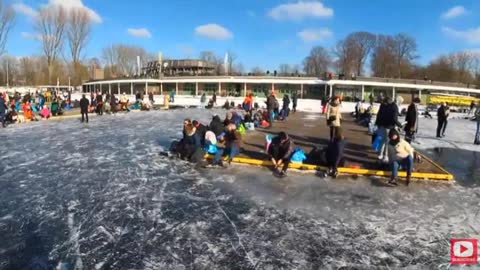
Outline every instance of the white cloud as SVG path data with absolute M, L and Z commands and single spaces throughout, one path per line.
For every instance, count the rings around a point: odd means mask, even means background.
M 302 31 L 297 33 L 298 36 L 305 42 L 322 41 L 331 37 L 333 34 L 331 30 L 327 28 L 319 28 L 315 29 L 311 28 L 309 29 L 305 29 Z
M 99 14 L 93 10 L 83 4 L 82 0 L 49 0 L 49 4 L 48 2 L 47 7 L 48 9 L 48 6 L 60 6 L 64 8 L 68 11 L 75 8 L 82 9 L 86 10 L 89 15 L 89 16 L 93 22 L 97 23 L 101 23 L 103 21 Z
M 283 4 L 276 7 L 272 9 L 268 12 L 268 16 L 272 17 L 273 19 L 280 20 L 289 20 L 287 19 L 296 20 L 300 20 L 308 17 L 327 18 L 332 17 L 334 13 L 333 9 L 325 6 L 321 2 L 317 1 L 310 1 L 308 2 L 300 1 L 296 3 Z
M 442 30 L 444 33 L 452 37 L 462 39 L 472 43 L 480 43 L 480 26 L 478 27 L 465 30 L 458 30 L 448 27 L 443 27 Z
M 27 39 L 34 39 L 39 40 L 41 39 L 41 35 L 37 33 L 23 32 L 21 32 L 21 37 Z
M 195 33 L 200 36 L 202 36 L 213 39 L 222 40 L 230 39 L 234 36 L 233 35 L 229 30 L 224 27 L 220 25 L 211 23 L 212 24 L 208 24 L 197 26 L 195 29 Z
M 35 18 L 38 16 L 38 12 L 36 10 L 29 6 L 23 3 L 17 3 L 12 5 L 13 9 L 18 13 L 24 14 L 25 15 L 31 18 Z
M 451 19 L 462 15 L 466 13 L 466 9 L 462 6 L 455 6 L 451 8 L 450 9 L 443 13 L 441 17 L 444 19 Z
M 128 28 L 127 31 L 130 35 L 137 37 L 144 38 L 151 38 L 152 35 L 151 34 L 149 30 L 145 28 Z
M 88 14 L 91 20 L 96 23 L 101 23 L 102 19 L 98 13 L 83 4 L 82 0 L 49 0 L 47 4 L 41 5 L 43 9 L 44 8 L 49 9 L 49 8 L 62 7 L 68 12 L 73 9 L 81 9 L 85 10 Z M 18 3 L 13 5 L 14 10 L 29 17 L 34 18 L 38 16 L 38 11 L 30 6 L 23 3 Z

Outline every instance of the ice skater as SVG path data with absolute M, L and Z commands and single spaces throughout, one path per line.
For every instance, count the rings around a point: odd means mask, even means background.
M 415 98 L 409 106 L 407 110 L 407 112 L 405 120 L 407 123 L 404 128 L 405 134 L 405 140 L 409 143 L 410 143 L 414 140 L 415 136 L 415 135 L 418 131 L 418 115 L 419 117 L 418 104 L 420 103 L 420 99 L 419 98 Z
M 449 108 L 446 102 L 443 102 L 441 106 L 438 108 L 437 113 L 437 118 L 438 122 L 437 129 L 436 137 L 439 138 L 441 138 L 445 136 L 445 132 L 448 121 L 448 117 L 450 112 L 449 109 Z
M 86 94 L 82 95 L 82 99 L 80 101 L 80 106 L 82 118 L 81 122 L 83 123 L 86 119 L 86 123 L 88 123 L 89 122 L 88 115 L 89 102 L 85 95 Z

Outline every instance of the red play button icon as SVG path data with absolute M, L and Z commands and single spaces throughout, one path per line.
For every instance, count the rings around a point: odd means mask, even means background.
M 450 247 L 451 263 L 454 264 L 476 264 L 478 259 L 478 240 L 473 238 L 464 238 L 460 239 L 451 239 L 450 243 Z

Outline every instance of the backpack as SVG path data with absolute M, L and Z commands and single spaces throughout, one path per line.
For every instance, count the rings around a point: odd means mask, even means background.
M 243 123 L 241 123 L 238 128 L 237 131 L 242 135 L 244 135 L 246 133 L 246 129 Z
M 304 152 L 301 148 L 297 147 L 296 147 L 290 159 L 290 161 L 295 162 L 302 162 L 307 159 L 307 158 Z

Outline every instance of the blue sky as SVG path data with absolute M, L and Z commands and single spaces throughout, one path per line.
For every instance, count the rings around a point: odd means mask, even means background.
M 235 52 L 241 62 L 247 70 L 256 66 L 272 70 L 277 68 L 280 63 L 300 64 L 312 46 L 319 45 L 332 49 L 338 40 L 353 31 L 368 31 L 373 33 L 392 34 L 404 32 L 416 37 L 418 45 L 419 63 L 427 63 L 436 56 L 458 50 L 480 50 L 480 0 L 462 0 L 458 1 L 442 0 L 374 0 L 364 1 L 340 0 L 304 1 L 244 0 L 175 0 L 171 1 L 153 0 L 122 1 L 118 0 L 10 0 L 17 12 L 16 21 L 7 44 L 7 53 L 18 56 L 41 54 L 41 48 L 39 42 L 33 38 L 35 34 L 33 24 L 34 10 L 43 5 L 62 5 L 66 7 L 76 6 L 88 9 L 95 22 L 91 39 L 85 52 L 87 58 L 99 57 L 102 48 L 114 43 L 124 43 L 142 46 L 153 52 L 161 51 L 169 57 L 197 57 L 200 51 L 210 50 L 222 55 L 228 50 Z

